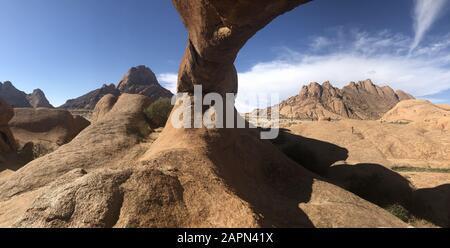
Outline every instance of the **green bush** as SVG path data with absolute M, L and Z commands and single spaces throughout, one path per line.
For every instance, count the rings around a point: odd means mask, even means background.
M 163 127 L 166 123 L 168 119 L 173 107 L 171 103 L 171 100 L 167 98 L 160 98 L 160 99 L 151 104 L 149 107 L 144 110 L 144 112 L 147 117 L 151 123 L 153 127 Z

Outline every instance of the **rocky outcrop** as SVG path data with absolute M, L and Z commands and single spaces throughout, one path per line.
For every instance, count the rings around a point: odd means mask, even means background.
M 381 121 L 390 123 L 401 124 L 408 124 L 417 126 L 428 129 L 446 131 L 450 131 L 450 110 L 442 106 L 435 105 L 428 101 L 424 100 L 406 100 L 408 101 L 403 101 L 396 105 L 393 109 L 388 112 L 382 117 Z
M 76 226 L 105 227 L 112 226 L 116 222 L 123 199 L 142 199 L 139 195 L 149 188 L 143 187 L 130 188 L 125 197 L 122 185 L 130 178 L 132 172 L 138 164 L 136 157 L 143 153 L 148 148 L 146 143 L 142 143 L 142 137 L 147 137 L 151 131 L 142 110 L 149 105 L 151 101 L 145 96 L 124 94 L 117 99 L 113 107 L 94 123 L 85 129 L 69 143 L 61 147 L 52 153 L 32 161 L 20 170 L 6 178 L 0 177 L 0 217 L 0 226 L 40 226 L 51 227 Z M 48 206 L 50 200 L 54 202 L 45 210 L 39 206 Z M 144 212 L 143 204 L 134 208 Z M 171 193 L 161 186 L 161 192 Z M 138 182 L 145 182 L 147 186 L 147 179 L 143 178 Z M 92 211 L 95 204 L 96 212 Z M 138 213 L 134 216 L 144 215 Z
M 40 108 L 38 107 L 47 108 L 54 108 L 49 102 L 46 97 L 43 91 L 39 89 L 35 89 L 32 94 L 26 94 L 25 92 L 21 91 L 14 87 L 13 83 L 7 81 L 2 84 L 0 81 L 0 99 L 2 99 L 10 105 L 16 108 Z
M 54 108 L 49 102 L 46 97 L 44 93 L 41 89 L 35 89 L 32 94 L 27 95 L 27 99 L 30 104 L 33 108 Z
M 104 96 L 97 104 L 94 110 L 93 111 L 91 119 L 93 123 L 94 123 L 100 120 L 111 111 L 118 99 L 117 97 L 111 94 Z
M 14 87 L 14 86 L 11 82 L 7 81 L 3 83 L 0 83 L 0 99 L 2 99 L 7 103 L 13 107 L 31 107 L 31 105 L 28 100 L 27 98 L 27 94 L 21 91 Z
M 319 120 L 330 119 L 334 120 L 347 119 L 372 120 L 376 120 L 380 118 L 402 100 L 414 99 L 412 96 L 402 91 L 395 91 L 388 86 L 380 87 L 372 83 L 371 79 L 355 83 L 353 82 L 341 89 L 333 87 L 330 82 L 326 82 L 321 85 L 317 83 L 312 83 L 307 86 L 304 86 L 299 94 L 279 104 L 281 116 L 285 118 L 312 120 Z
M 425 122 L 419 119 L 413 122 L 394 122 L 347 120 L 332 122 L 303 122 L 299 124 L 289 126 L 289 130 L 284 132 L 276 142 L 277 146 L 290 157 L 310 170 L 318 173 L 332 182 L 378 205 L 391 210 L 390 206 L 401 205 L 416 217 L 403 214 L 403 218 L 408 218 L 412 225 L 418 227 L 429 226 L 430 222 L 442 227 L 448 227 L 450 223 L 449 192 L 450 176 L 449 172 L 450 156 L 450 130 L 443 130 L 433 125 L 433 121 Z M 410 100 L 397 104 L 402 105 L 418 106 L 407 110 L 412 116 L 424 114 L 424 110 L 430 109 L 431 104 L 410 104 L 417 100 Z M 413 183 L 414 187 L 409 184 Z
M 41 156 L 46 154 L 69 142 L 91 123 L 80 116 L 72 116 L 67 110 L 40 108 L 35 109 L 31 108 L 14 108 L 14 116 L 9 123 L 12 131 L 15 137 L 21 146 L 25 145 L 26 143 L 33 142 L 37 156 Z
M 114 84 L 105 85 L 100 88 L 90 92 L 78 98 L 69 100 L 63 105 L 59 108 L 66 109 L 94 109 L 99 100 L 106 95 L 110 94 L 115 96 L 119 96 L 121 94 Z
M 399 100 L 402 101 L 414 99 L 416 98 L 410 94 L 407 93 L 401 90 L 398 90 L 395 92 L 398 97 Z
M 156 101 L 160 98 L 170 98 L 173 94 L 168 90 L 162 87 L 159 83 L 155 75 L 148 67 L 142 65 L 140 66 L 131 68 L 119 83 L 117 88 L 121 93 L 138 94 L 148 96 L 152 101 Z
M 133 94 L 140 94 L 149 97 L 153 102 L 161 98 L 170 98 L 173 94 L 168 90 L 162 87 L 159 83 L 155 75 L 148 67 L 141 65 L 130 69 L 119 83 L 117 87 L 114 84 L 106 85 L 87 94 L 78 98 L 70 100 L 60 107 L 64 109 L 88 109 L 92 110 L 100 100 L 106 95 L 110 94 L 114 96 L 118 96 L 124 93 Z

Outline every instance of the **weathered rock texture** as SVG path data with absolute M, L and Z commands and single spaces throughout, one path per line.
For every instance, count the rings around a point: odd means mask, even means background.
M 420 100 L 408 100 L 400 103 L 387 113 L 383 116 L 382 121 L 391 123 L 402 124 L 410 124 L 422 127 L 426 127 L 428 129 L 432 129 L 444 131 L 450 131 L 450 109 L 446 108 L 442 106 L 435 105 L 428 101 Z
M 279 104 L 281 117 L 288 118 L 310 120 L 319 120 L 330 119 L 335 120 L 346 119 L 375 120 L 379 119 L 401 101 L 415 98 L 410 95 L 401 91 L 396 92 L 388 86 L 380 87 L 373 84 L 371 80 L 367 80 L 356 83 L 353 82 L 341 89 L 334 87 L 327 81 L 321 85 L 317 83 L 313 83 L 303 87 L 299 95 L 293 97 Z
M 20 146 L 24 146 L 27 142 L 33 142 L 37 157 L 46 154 L 69 142 L 91 123 L 80 116 L 72 116 L 71 113 L 65 110 L 56 109 L 40 108 L 35 109 L 31 108 L 14 108 L 14 116 L 9 123 L 12 131 Z
M 181 15 L 184 23 L 189 32 L 189 42 L 180 68 L 178 88 L 178 92 L 193 92 L 193 85 L 202 85 L 204 92 L 231 93 L 237 92 L 237 73 L 233 64 L 239 51 L 252 36 L 278 16 L 310 0 L 262 0 L 254 3 L 250 1 L 235 1 L 219 0 L 211 1 L 207 0 L 191 1 L 174 0 L 173 3 Z
M 119 83 L 117 87 L 113 84 L 105 85 L 101 88 L 88 93 L 85 95 L 75 99 L 70 100 L 60 107 L 66 109 L 93 109 L 103 96 L 110 94 L 114 96 L 118 96 L 124 93 L 133 94 L 140 94 L 148 97 L 153 101 L 157 100 L 160 98 L 171 98 L 173 94 L 168 90 L 162 87 L 159 83 L 155 75 L 148 67 L 141 65 L 130 69 Z
M 12 83 L 8 81 L 0 84 L 0 99 L 2 99 L 10 105 L 16 108 L 32 108 L 30 107 L 36 108 L 40 107 L 49 108 L 54 108 L 49 102 L 46 97 L 43 91 L 39 89 L 35 89 L 32 94 L 26 94 L 25 92 L 21 91 L 14 87 Z

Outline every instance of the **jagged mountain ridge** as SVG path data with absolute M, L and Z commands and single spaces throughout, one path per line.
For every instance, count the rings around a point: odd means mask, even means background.
M 28 102 L 26 93 L 15 88 L 13 84 L 9 81 L 5 81 L 4 83 L 0 83 L 0 98 L 4 100 L 5 102 L 14 107 L 31 107 L 31 104 Z
M 379 119 L 401 101 L 415 98 L 409 94 L 399 90 L 395 92 L 390 86 L 377 86 L 369 79 L 358 83 L 352 82 L 341 89 L 335 87 L 328 81 L 321 85 L 317 83 L 312 83 L 303 87 L 299 94 L 284 101 L 279 104 L 280 110 L 280 115 L 285 118 L 290 118 L 312 120 L 330 119 L 334 120 L 345 119 L 374 120 Z
M 41 89 L 36 89 L 30 94 L 26 94 L 25 92 L 18 90 L 10 81 L 6 81 L 3 83 L 0 82 L 0 99 L 3 99 L 7 103 L 13 107 L 20 108 L 54 108 L 49 102 L 46 97 L 44 93 Z

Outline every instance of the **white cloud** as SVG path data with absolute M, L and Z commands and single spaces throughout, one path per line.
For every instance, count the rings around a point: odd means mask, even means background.
M 364 80 L 370 78 L 378 85 L 388 85 L 395 89 L 400 89 L 419 97 L 435 94 L 450 88 L 450 34 L 440 37 L 429 38 L 427 45 L 418 46 L 411 54 L 409 49 L 413 39 L 404 35 L 392 33 L 386 30 L 375 33 L 364 32 L 357 30 L 351 30 L 347 32 L 340 30 L 340 34 L 314 38 L 311 40 L 317 40 L 320 46 L 313 42 L 310 48 L 302 52 L 292 50 L 287 48 L 281 49 L 282 53 L 272 61 L 257 63 L 250 70 L 239 72 L 239 92 L 236 105 L 239 111 L 244 112 L 277 104 L 279 102 L 270 101 L 271 94 L 278 93 L 278 101 L 286 99 L 299 93 L 302 86 L 312 82 L 317 82 L 321 83 L 328 80 L 337 87 L 342 87 L 353 81 Z M 175 93 L 177 74 L 159 74 L 158 79 Z
M 164 87 L 169 90 L 174 94 L 176 94 L 177 80 L 178 77 L 177 74 L 173 73 L 165 73 L 157 75 L 158 80 L 162 85 Z
M 447 0 L 415 0 L 414 19 L 414 23 L 415 37 L 411 46 L 411 51 L 417 48 L 418 45 L 420 44 L 428 30 L 429 30 L 441 14 Z
M 245 112 L 265 106 L 248 104 L 249 95 L 256 93 L 268 95 L 275 92 L 279 93 L 282 100 L 299 93 L 302 86 L 310 82 L 323 82 L 329 80 L 336 86 L 341 87 L 351 82 L 370 78 L 376 83 L 382 85 L 388 85 L 396 89 L 402 89 L 416 96 L 431 95 L 450 88 L 450 79 L 449 52 L 450 42 L 443 42 L 450 36 L 438 37 L 427 46 L 422 46 L 408 56 L 410 46 L 412 39 L 405 36 L 384 31 L 373 34 L 353 30 L 343 38 L 338 38 L 321 47 L 321 53 L 317 53 L 315 44 L 311 45 L 311 49 L 302 55 L 294 51 L 291 56 L 283 54 L 280 59 L 255 65 L 248 71 L 239 73 L 239 85 L 238 106 L 240 111 Z

